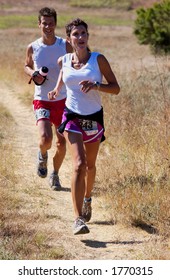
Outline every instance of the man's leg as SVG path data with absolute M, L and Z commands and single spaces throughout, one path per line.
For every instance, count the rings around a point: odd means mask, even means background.
M 45 178 L 47 175 L 47 163 L 48 155 L 47 151 L 51 148 L 53 135 L 52 134 L 52 129 L 50 121 L 42 119 L 37 122 L 39 133 L 40 138 L 39 141 L 39 145 L 38 160 L 37 173 L 41 178 Z
M 61 185 L 60 183 L 58 174 L 66 153 L 66 142 L 64 137 L 60 135 L 57 131 L 57 128 L 55 128 L 56 130 L 56 152 L 53 158 L 53 165 L 54 169 L 50 177 L 50 185 L 52 189 L 57 191 L 60 190 L 61 190 Z
M 59 134 L 56 129 L 56 152 L 54 157 L 53 160 L 54 171 L 58 173 L 64 159 L 66 152 L 66 141 L 64 137 L 60 134 Z

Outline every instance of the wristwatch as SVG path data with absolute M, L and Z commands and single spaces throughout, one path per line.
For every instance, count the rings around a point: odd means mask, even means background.
M 100 82 L 96 81 L 95 80 L 94 85 L 98 86 L 97 87 L 98 90 L 100 87 Z

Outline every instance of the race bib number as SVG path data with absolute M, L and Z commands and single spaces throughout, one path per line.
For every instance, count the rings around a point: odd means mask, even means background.
M 35 110 L 35 116 L 37 121 L 44 118 L 49 119 L 50 117 L 50 111 L 46 109 L 42 108 Z
M 96 121 L 88 120 L 79 120 L 80 125 L 83 130 L 86 134 L 86 135 L 91 136 L 89 135 L 93 135 L 97 133 L 98 133 L 97 121 L 96 123 Z

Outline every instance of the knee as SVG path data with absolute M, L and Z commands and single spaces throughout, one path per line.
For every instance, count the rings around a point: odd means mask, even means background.
M 63 138 L 58 140 L 57 142 L 56 140 L 56 146 L 58 150 L 65 150 L 66 148 L 66 141 L 64 137 Z
M 52 143 L 52 139 L 49 135 L 45 134 L 44 134 L 42 135 L 41 136 L 41 145 L 44 146 L 46 146 L 49 150 L 51 147 Z
M 83 160 L 80 159 L 76 160 L 76 161 L 74 165 L 74 172 L 78 174 L 79 176 L 81 173 L 81 176 L 85 176 L 87 167 L 86 164 L 87 163 Z
M 91 165 L 87 165 L 87 172 L 95 172 L 96 170 L 96 165 L 94 164 L 89 164 Z

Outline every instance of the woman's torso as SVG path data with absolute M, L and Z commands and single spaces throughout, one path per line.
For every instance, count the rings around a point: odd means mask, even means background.
M 92 82 L 97 81 L 101 83 L 102 81 L 102 75 L 100 71 L 97 59 L 97 56 L 100 54 L 96 52 L 92 52 L 90 57 L 86 64 L 83 67 L 79 69 L 74 69 L 72 66 L 72 58 L 73 54 L 66 54 L 63 58 L 63 80 L 66 86 L 67 93 L 66 106 L 71 110 L 76 113 L 83 115 L 88 115 L 96 112 L 100 110 L 101 108 L 101 99 L 99 94 L 97 90 L 91 90 L 87 93 L 83 93 L 81 90 L 81 86 L 79 84 L 80 81 L 84 80 L 88 80 Z

